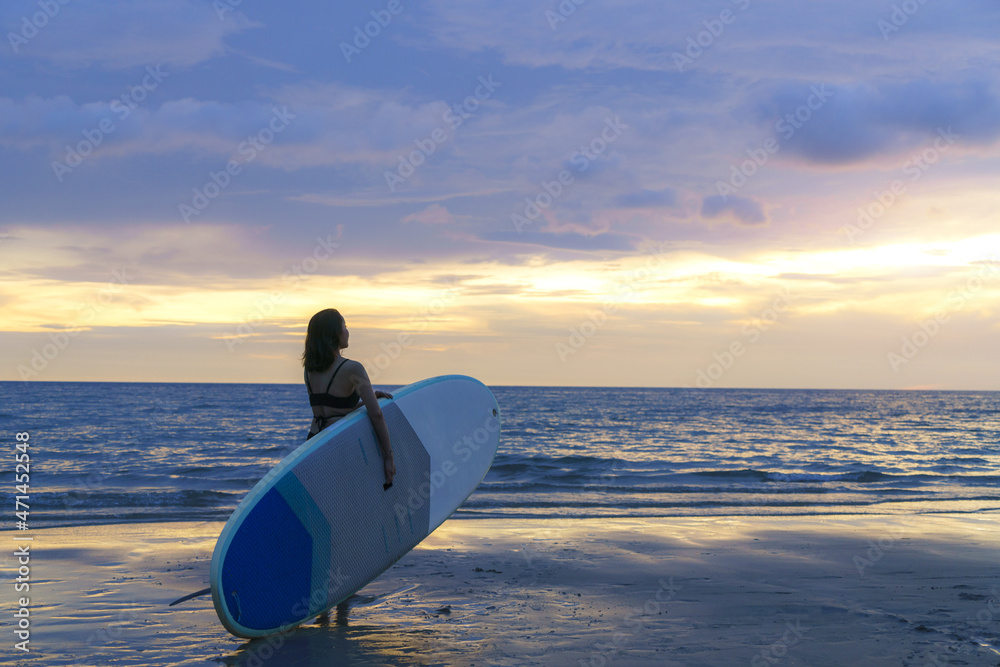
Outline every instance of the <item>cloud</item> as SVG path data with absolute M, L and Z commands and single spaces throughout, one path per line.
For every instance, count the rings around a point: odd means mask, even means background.
M 525 230 L 519 231 L 505 230 L 485 233 L 478 237 L 484 240 L 518 244 L 535 245 L 556 249 L 584 251 L 599 251 L 603 250 L 620 251 L 630 251 L 635 250 L 638 244 L 638 240 L 635 236 L 612 232 L 606 232 L 588 235 L 574 232 L 561 232 L 555 233 Z
M 57 12 L 25 43 L 18 43 L 16 57 L 44 59 L 62 67 L 77 69 L 96 66 L 112 69 L 124 69 L 158 64 L 179 67 L 189 67 L 226 53 L 225 38 L 259 26 L 240 12 L 218 13 L 212 4 L 185 0 L 166 2 L 155 0 L 94 0 L 84 3 L 67 3 L 60 0 Z M 3 24 L 23 28 L 21 14 L 27 10 L 25 4 L 5 3 L 0 18 Z
M 622 208 L 643 208 L 670 207 L 675 205 L 677 201 L 677 191 L 671 188 L 665 188 L 660 190 L 654 190 L 644 189 L 634 192 L 621 194 L 616 196 L 613 201 L 613 205 Z
M 682 7 L 676 8 L 671 21 L 648 21 L 648 12 L 659 7 L 643 6 L 645 2 L 626 2 L 608 6 L 592 3 L 578 5 L 572 2 L 565 3 L 575 9 L 568 20 L 551 23 L 546 10 L 558 10 L 557 3 L 539 3 L 523 0 L 500 3 L 481 1 L 458 5 L 440 1 L 427 3 L 429 36 L 439 45 L 471 52 L 495 50 L 509 63 L 522 66 L 541 67 L 555 65 L 569 69 L 612 69 L 620 67 L 647 69 L 665 69 L 666 65 L 673 67 L 669 44 L 680 14 L 687 10 Z
M 989 83 L 983 80 L 970 80 L 957 82 L 915 79 L 904 83 L 893 81 L 869 81 L 840 85 L 785 83 L 763 94 L 757 105 L 758 118 L 773 125 L 781 149 L 816 164 L 833 165 L 856 163 L 880 155 L 897 156 L 903 152 L 925 146 L 942 134 L 952 132 L 964 143 L 990 145 L 1000 137 L 1000 98 Z
M 40 146 L 48 147 L 51 159 L 64 159 L 67 145 L 74 146 L 85 140 L 92 144 L 94 158 L 185 152 L 224 160 L 250 154 L 243 146 L 253 138 L 270 133 L 264 150 L 252 151 L 258 163 L 289 169 L 315 166 L 366 163 L 391 166 L 399 152 L 414 148 L 413 140 L 427 137 L 433 129 L 448 126 L 442 118 L 448 107 L 442 102 L 408 103 L 395 99 L 399 94 L 352 90 L 336 85 L 326 85 L 306 96 L 293 89 L 283 88 L 270 100 L 249 100 L 237 102 L 204 101 L 189 97 L 169 100 L 155 107 L 153 101 L 119 100 L 79 103 L 64 95 L 48 98 L 30 96 L 21 101 L 0 97 L 0 144 L 24 150 Z M 271 133 L 277 115 L 281 129 Z M 173 73 L 161 70 L 166 82 Z
M 710 84 L 727 84 L 771 78 L 836 81 L 831 76 L 879 71 L 890 76 L 903 71 L 934 71 L 947 62 L 947 69 L 978 68 L 995 56 L 995 29 L 999 11 L 994 0 L 968 0 L 966 14 L 957 14 L 946 4 L 922 3 L 918 12 L 889 40 L 884 39 L 876 22 L 889 18 L 893 8 L 874 6 L 866 0 L 803 4 L 741 0 L 710 6 L 700 3 L 662 2 L 654 0 L 626 0 L 610 3 L 511 0 L 501 3 L 473 0 L 460 4 L 438 0 L 422 3 L 427 15 L 422 36 L 410 35 L 405 42 L 425 48 L 450 48 L 466 54 L 495 53 L 507 64 L 539 70 L 550 67 L 595 73 L 630 70 L 635 74 L 657 71 L 672 88 L 698 89 Z M 674 54 L 685 54 L 691 42 L 695 42 L 693 62 L 678 70 Z M 731 12 L 727 24 L 718 23 L 723 9 Z M 652 15 L 663 15 L 667 20 L 650 21 Z
M 702 203 L 701 217 L 712 219 L 722 217 L 728 213 L 740 223 L 746 226 L 756 226 L 765 225 L 768 220 L 766 215 L 760 204 L 752 199 L 735 196 L 729 196 L 711 195 L 704 198 Z
M 455 216 L 450 213 L 445 207 L 436 203 L 416 213 L 411 214 L 401 219 L 401 223 L 417 222 L 430 225 L 451 224 L 455 222 Z
M 210 283 L 221 289 L 231 288 L 246 280 L 272 279 L 283 274 L 297 257 L 280 257 L 275 243 L 265 244 L 253 238 L 253 234 L 236 225 L 136 226 L 130 230 L 113 232 L 95 226 L 78 224 L 44 228 L 11 228 L 12 235 L 0 247 L 0 260 L 9 274 L 21 280 L 70 283 L 101 283 L 110 280 L 112 271 L 125 269 L 136 276 L 131 282 L 149 285 L 200 286 Z M 323 270 L 334 268 L 330 262 Z M 220 253 L 218 248 L 227 248 L 227 252 Z
M 778 280 L 787 281 L 824 282 L 833 284 L 852 285 L 875 281 L 885 281 L 891 279 L 883 275 L 874 275 L 868 276 L 858 275 L 846 276 L 827 274 L 801 273 L 792 272 L 784 272 L 773 277 Z

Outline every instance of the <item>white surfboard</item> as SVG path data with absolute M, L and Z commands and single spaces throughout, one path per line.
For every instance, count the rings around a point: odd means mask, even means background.
M 491 466 L 499 441 L 499 407 L 488 387 L 468 376 L 450 375 L 428 379 L 399 389 L 391 400 L 380 399 L 394 453 L 396 473 L 392 487 L 384 489 L 383 463 L 376 436 L 364 408 L 355 411 L 300 446 L 262 479 L 240 503 L 222 530 L 213 554 L 210 579 L 213 604 L 227 630 L 240 637 L 258 637 L 287 629 L 325 612 L 372 581 L 446 520 L 473 492 Z

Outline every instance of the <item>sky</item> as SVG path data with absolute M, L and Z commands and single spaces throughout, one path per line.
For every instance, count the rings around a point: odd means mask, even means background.
M 36 0 L 0 5 L 0 381 L 300 382 L 304 329 L 313 312 L 332 307 L 344 314 L 352 337 L 345 355 L 363 362 L 377 386 L 460 372 L 494 385 L 1000 390 L 1000 188 L 1000 4 L 983 0 L 829 1 L 508 0 L 504 2 L 252 0 Z

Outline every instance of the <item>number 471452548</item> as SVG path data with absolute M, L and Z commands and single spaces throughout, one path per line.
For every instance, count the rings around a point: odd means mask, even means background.
M 16 434 L 16 443 L 15 448 L 18 453 L 15 456 L 16 465 L 15 474 L 16 491 L 24 496 L 16 496 L 16 510 L 23 506 L 27 509 L 28 505 L 21 500 L 27 500 L 29 486 L 30 458 L 28 451 L 30 435 L 25 432 L 20 432 Z M 18 513 L 18 518 L 26 519 L 20 517 L 20 513 Z M 22 513 L 26 515 L 27 511 Z

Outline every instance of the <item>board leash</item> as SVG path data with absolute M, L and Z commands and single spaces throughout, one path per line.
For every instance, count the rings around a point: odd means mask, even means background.
M 173 606 L 185 601 L 207 594 L 211 593 L 211 587 L 189 594 L 171 602 L 168 606 Z

